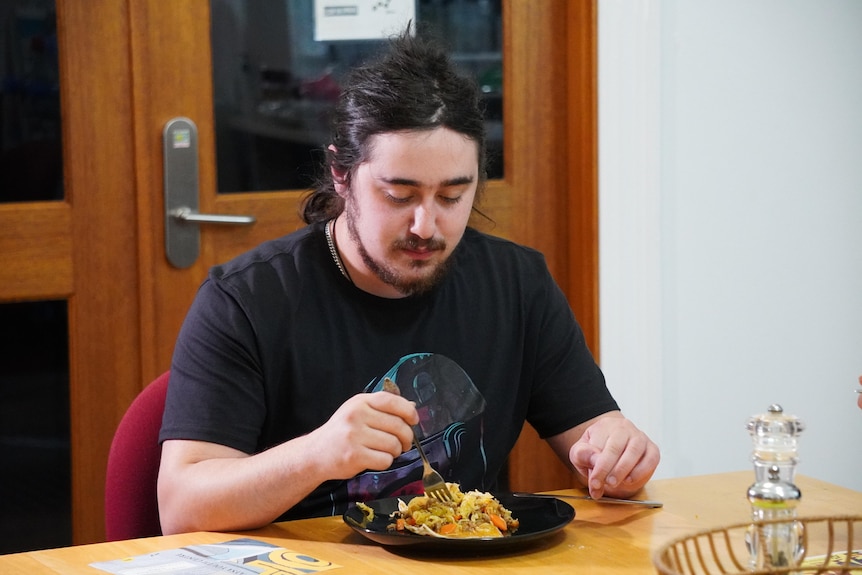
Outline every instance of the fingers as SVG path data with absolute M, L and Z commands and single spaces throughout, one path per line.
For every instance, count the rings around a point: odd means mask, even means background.
M 579 441 L 572 446 L 570 453 L 570 459 L 577 472 L 585 478 L 589 478 L 590 474 L 596 463 L 598 456 L 601 452 L 599 448 L 588 443 Z
M 326 455 L 327 464 L 333 468 L 330 472 L 333 478 L 346 478 L 368 469 L 380 470 L 388 468 L 394 459 L 411 447 L 413 435 L 410 425 L 419 422 L 414 403 L 389 393 L 368 394 L 359 394 L 347 400 L 323 426 L 314 432 L 318 437 L 320 448 Z
M 419 417 L 414 403 L 404 398 L 391 393 L 372 393 L 370 394 L 361 394 L 355 397 L 365 401 L 376 410 L 382 413 L 389 414 L 398 417 L 409 426 L 416 425 L 419 421 Z
M 411 426 L 417 424 L 419 419 L 415 404 L 398 396 L 386 398 L 391 394 L 370 394 L 374 398 L 369 398 L 369 403 L 373 409 L 372 415 L 374 420 L 368 423 L 370 427 L 397 438 L 398 442 L 396 457 L 411 447 L 414 435 Z
M 623 417 L 601 419 L 588 428 L 583 435 L 571 448 L 570 459 L 578 472 L 587 479 L 587 484 L 591 497 L 597 498 L 607 494 L 619 497 L 627 497 L 633 495 L 649 480 L 656 468 L 660 459 L 659 449 L 645 434 Z

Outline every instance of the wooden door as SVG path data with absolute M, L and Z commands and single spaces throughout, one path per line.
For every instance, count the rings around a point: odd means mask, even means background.
M 73 483 L 73 530 L 76 544 L 103 539 L 103 493 L 105 460 L 114 428 L 134 395 L 169 366 L 174 340 L 187 309 L 208 268 L 260 243 L 299 228 L 298 208 L 303 190 L 230 194 L 216 194 L 215 156 L 208 0 L 60 0 L 58 6 L 67 201 L 54 204 L 0 210 L 2 254 L 14 235 L 11 254 L 32 263 L 33 248 L 44 250 L 44 264 L 31 266 L 29 283 L 0 297 L 30 297 L 34 288 L 70 299 L 70 329 Z M 503 13 L 504 73 L 505 178 L 490 182 L 483 208 L 497 223 L 490 232 L 541 248 L 579 317 L 595 352 L 597 341 L 595 74 L 595 0 L 505 0 Z M 188 269 L 176 269 L 165 260 L 161 133 L 167 120 L 179 116 L 191 117 L 199 128 L 200 206 L 201 212 L 255 215 L 257 223 L 249 227 L 204 227 L 199 261 Z M 510 462 L 512 486 L 519 489 L 549 489 L 571 485 L 570 475 L 531 430 L 526 430 Z
M 103 50 L 105 44 L 120 46 L 128 43 L 127 9 L 118 2 L 81 0 L 58 5 L 58 33 L 65 186 L 63 199 L 55 201 L 30 201 L 0 205 L 0 302 L 63 300 L 67 303 L 69 329 L 72 480 L 75 539 L 80 542 L 101 539 L 102 527 L 104 468 L 107 449 L 116 421 L 142 381 L 139 356 L 136 214 L 132 183 L 134 179 L 134 157 L 129 118 L 131 112 L 127 52 Z M 100 17 L 96 18 L 86 12 L 92 8 Z

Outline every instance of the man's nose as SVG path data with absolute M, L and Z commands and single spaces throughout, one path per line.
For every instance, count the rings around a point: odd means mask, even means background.
M 414 211 L 413 221 L 410 230 L 413 234 L 422 239 L 429 239 L 433 237 L 436 231 L 436 215 L 432 206 L 421 204 Z

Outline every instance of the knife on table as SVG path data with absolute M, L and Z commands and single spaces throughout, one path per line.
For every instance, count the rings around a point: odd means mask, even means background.
M 595 499 L 587 495 L 555 494 L 549 494 L 522 492 L 515 492 L 511 495 L 518 497 L 550 498 L 565 499 L 589 500 L 599 503 L 633 505 L 638 505 L 653 508 L 658 508 L 663 507 L 663 503 L 658 501 L 645 500 L 622 499 L 607 497 L 603 497 Z

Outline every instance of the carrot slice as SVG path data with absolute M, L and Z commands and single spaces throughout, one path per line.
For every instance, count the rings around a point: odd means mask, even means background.
M 501 532 L 507 531 L 507 525 L 505 521 L 501 516 L 494 514 L 488 514 L 491 521 Z
M 440 526 L 439 533 L 442 535 L 446 535 L 453 534 L 457 528 L 457 524 L 452 523 L 448 523 Z

